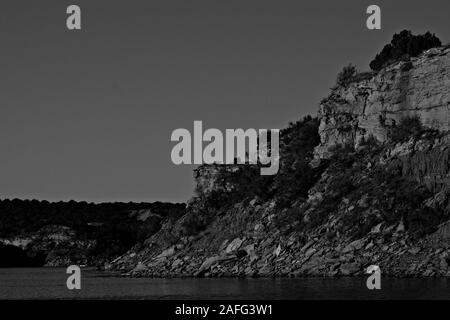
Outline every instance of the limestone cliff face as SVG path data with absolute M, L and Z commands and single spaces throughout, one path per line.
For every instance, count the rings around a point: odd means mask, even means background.
M 319 130 L 321 138 L 321 143 L 315 150 L 316 159 L 326 158 L 330 156 L 329 148 L 339 144 L 351 144 L 357 147 L 361 140 L 372 135 L 381 141 L 386 140 L 387 129 L 399 122 L 402 117 L 415 115 L 419 116 L 423 125 L 443 131 L 450 130 L 450 46 L 428 50 L 418 57 L 406 62 L 399 62 L 383 69 L 379 72 L 368 76 L 345 87 L 338 87 L 333 90 L 329 97 L 323 100 L 320 106 L 319 115 L 321 122 Z

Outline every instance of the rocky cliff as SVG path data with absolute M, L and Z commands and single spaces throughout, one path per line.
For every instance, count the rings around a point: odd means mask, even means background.
M 396 124 L 406 116 L 417 115 L 425 126 L 443 131 L 450 130 L 450 46 L 430 49 L 418 57 L 406 61 L 398 62 L 383 69 L 379 72 L 366 74 L 360 81 L 356 81 L 344 86 L 334 88 L 328 97 L 321 102 L 319 110 L 319 116 L 321 120 L 319 131 L 321 138 L 321 143 L 316 149 L 316 158 L 327 158 L 331 155 L 330 148 L 338 144 L 350 144 L 357 146 L 363 139 L 367 139 L 371 135 L 381 141 L 386 141 L 388 129 Z
M 299 160 L 291 144 L 296 134 L 305 135 L 305 131 L 288 130 L 289 139 L 283 142 L 283 150 L 279 175 L 285 175 L 284 179 L 265 182 L 266 192 L 238 197 L 249 185 L 251 179 L 239 184 L 238 180 L 224 181 L 220 175 L 220 166 L 200 167 L 195 173 L 198 194 L 190 202 L 186 214 L 178 220 L 166 222 L 158 232 L 107 266 L 131 276 L 163 277 L 178 276 L 253 276 L 257 277 L 278 276 L 344 276 L 364 274 L 369 265 L 379 265 L 383 274 L 394 276 L 450 276 L 450 109 L 450 48 L 442 47 L 429 50 L 416 58 L 391 65 L 374 74 L 365 74 L 347 85 L 334 88 L 331 93 L 320 105 L 318 130 L 321 140 L 315 151 L 315 169 L 306 176 L 307 167 L 299 165 L 297 171 L 291 170 Z M 425 127 L 437 130 L 426 130 L 403 141 L 391 141 L 388 134 L 404 116 L 417 115 Z M 287 202 L 283 187 L 295 184 L 298 179 L 308 179 L 312 182 L 305 195 L 301 192 Z M 309 136 L 297 139 L 304 143 Z M 306 155 L 303 160 L 310 160 Z

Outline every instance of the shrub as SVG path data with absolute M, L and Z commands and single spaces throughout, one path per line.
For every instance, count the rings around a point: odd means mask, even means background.
M 357 177 L 362 173 L 353 166 L 346 170 L 342 167 L 336 167 L 342 171 L 341 175 L 335 171 L 330 186 L 330 190 L 336 190 L 334 199 L 329 196 L 321 203 L 320 210 L 327 206 L 330 213 L 334 211 L 339 201 L 345 196 L 355 206 L 351 211 L 343 212 L 342 218 L 338 225 L 338 230 L 342 233 L 350 234 L 355 239 L 363 237 L 378 223 L 384 222 L 386 226 L 391 226 L 403 221 L 407 231 L 411 236 L 419 238 L 435 230 L 437 225 L 444 220 L 444 214 L 441 208 L 434 209 L 424 206 L 424 202 L 432 196 L 431 192 L 415 181 L 403 176 L 394 163 L 393 166 L 377 166 L 364 180 Z M 364 196 L 366 200 L 364 205 L 358 203 Z M 336 203 L 333 210 L 332 202 Z
M 320 141 L 318 130 L 319 123 L 318 119 L 307 115 L 303 120 L 288 124 L 288 128 L 281 130 L 280 135 L 280 157 L 279 170 L 277 174 L 272 176 L 260 176 L 260 165 L 252 165 L 238 166 L 233 170 L 220 170 L 217 180 L 222 184 L 231 186 L 230 191 L 219 195 L 221 198 L 213 201 L 222 208 L 231 203 L 235 203 L 247 198 L 253 198 L 257 197 L 264 201 L 272 198 L 277 194 L 277 204 L 283 207 L 288 206 L 292 201 L 306 196 L 309 189 L 316 181 L 320 170 L 312 168 L 309 164 L 313 157 L 313 153 L 314 147 L 318 145 Z
M 390 43 L 385 46 L 380 53 L 376 55 L 375 59 L 370 62 L 370 68 L 376 72 L 388 64 L 403 59 L 408 59 L 411 57 L 415 57 L 422 53 L 422 52 L 431 48 L 438 47 L 442 45 L 441 41 L 435 35 L 428 32 L 422 35 L 413 35 L 409 30 L 404 30 L 399 33 L 394 35 Z
M 350 142 L 346 142 L 344 143 L 340 143 L 333 145 L 328 148 L 328 151 L 334 154 L 335 155 L 341 155 L 339 154 L 345 155 L 354 151 L 355 151 L 353 144 Z
M 203 231 L 206 227 L 206 225 L 204 221 L 199 216 L 195 214 L 190 214 L 192 215 L 187 216 L 182 225 L 182 233 L 187 236 L 197 235 L 199 232 Z
M 412 137 L 418 138 L 425 130 L 418 116 L 409 116 L 401 119 L 399 124 L 394 126 L 389 130 L 388 135 L 389 139 L 393 142 L 396 143 L 400 142 L 404 142 L 408 140 Z
M 314 169 L 309 164 L 313 158 L 313 153 L 314 149 L 320 142 L 320 137 L 318 133 L 319 119 L 308 116 L 301 121 L 294 123 L 290 123 L 289 127 L 281 131 L 280 164 L 280 168 L 278 173 L 274 178 L 273 189 L 277 196 L 277 204 L 282 207 L 287 206 L 294 200 L 307 196 L 308 191 L 317 180 L 322 169 Z
M 355 78 L 357 74 L 357 70 L 355 66 L 351 64 L 348 64 L 348 65 L 344 67 L 342 71 L 338 74 L 337 78 L 336 83 L 339 86 L 346 86 L 355 80 Z

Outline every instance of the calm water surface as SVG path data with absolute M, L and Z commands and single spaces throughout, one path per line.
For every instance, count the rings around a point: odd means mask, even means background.
M 13 269 L 0 269 L 0 299 L 253 299 L 257 300 L 268 299 L 418 299 L 443 299 L 450 300 L 450 279 L 396 279 L 382 278 L 382 289 L 377 291 L 367 290 L 364 278 L 315 279 L 227 279 L 223 278 L 205 279 L 133 279 L 120 277 L 95 271 L 91 269 L 82 269 L 82 289 L 70 291 L 66 287 L 66 280 L 68 276 L 63 268 L 35 268 L 25 269 L 15 268 Z

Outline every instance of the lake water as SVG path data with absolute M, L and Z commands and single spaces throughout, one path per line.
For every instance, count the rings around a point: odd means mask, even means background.
M 443 299 L 450 300 L 450 279 L 397 279 L 381 278 L 382 290 L 367 290 L 364 278 L 332 278 L 294 279 L 290 278 L 280 279 L 234 279 L 224 278 L 202 279 L 195 278 L 179 279 L 140 279 L 125 278 L 103 273 L 90 269 L 82 269 L 81 290 L 67 290 L 66 285 L 66 280 L 68 276 L 63 268 L 35 268 L 25 269 L 16 268 L 12 269 L 0 269 L 0 299 L 251 299 L 255 300 L 274 299 L 300 300 L 305 299 Z

